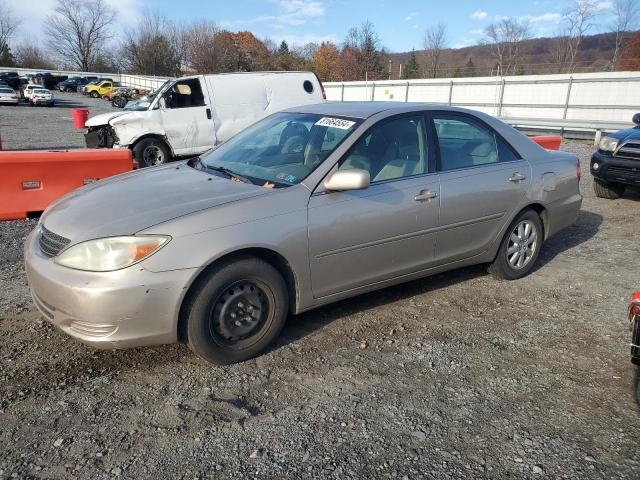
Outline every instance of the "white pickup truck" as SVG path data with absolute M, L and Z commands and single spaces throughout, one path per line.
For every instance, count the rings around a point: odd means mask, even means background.
M 88 148 L 131 148 L 135 160 L 143 167 L 162 164 L 174 158 L 198 155 L 225 141 L 235 134 L 263 117 L 286 108 L 325 102 L 325 96 L 323 87 L 316 75 L 310 72 L 252 72 L 184 77 L 166 82 L 144 102 L 139 102 L 134 110 L 113 112 L 90 117 L 85 125 L 89 129 L 84 138 Z

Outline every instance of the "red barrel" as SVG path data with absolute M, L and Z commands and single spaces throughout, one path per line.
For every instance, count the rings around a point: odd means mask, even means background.
M 81 129 L 85 128 L 85 124 L 88 118 L 89 110 L 84 108 L 71 109 L 74 124 L 74 128 Z

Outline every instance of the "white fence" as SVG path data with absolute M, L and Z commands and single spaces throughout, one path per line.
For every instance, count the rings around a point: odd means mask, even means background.
M 640 72 L 604 72 L 585 74 L 463 78 L 393 81 L 357 82 L 333 82 L 324 84 L 329 101 L 380 101 L 425 102 L 471 108 L 503 118 L 514 118 L 630 122 L 632 115 L 640 111 Z
M 58 70 L 29 69 L 9 67 L 0 67 L 0 71 L 15 71 L 21 76 L 28 76 L 35 73 L 51 73 L 51 75 L 56 75 L 72 77 L 75 76 L 92 76 L 108 78 L 112 79 L 114 82 L 118 82 L 125 86 L 141 88 L 152 90 L 158 87 L 172 77 L 164 77 L 146 76 L 123 74 L 110 72 L 86 72 Z

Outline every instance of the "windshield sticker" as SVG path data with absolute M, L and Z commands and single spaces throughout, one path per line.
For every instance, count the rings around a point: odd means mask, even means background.
M 294 183 L 299 179 L 295 176 L 290 174 L 284 173 L 280 173 L 275 177 L 279 180 L 282 180 L 288 183 Z
M 323 117 L 314 124 L 318 126 L 323 126 L 336 128 L 346 130 L 350 129 L 356 122 L 337 118 L 327 117 Z

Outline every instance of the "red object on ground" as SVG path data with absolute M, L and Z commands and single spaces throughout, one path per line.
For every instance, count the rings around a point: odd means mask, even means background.
M 637 292 L 633 292 L 631 299 L 631 303 L 629 307 L 629 320 L 632 320 L 635 315 L 640 313 L 640 291 L 635 291 Z
M 538 143 L 542 147 L 548 150 L 559 150 L 561 142 L 561 136 L 557 135 L 545 135 L 543 136 L 536 136 L 530 137 L 532 141 Z
M 71 109 L 74 124 L 74 128 L 81 129 L 85 128 L 85 124 L 88 118 L 89 114 L 89 110 L 84 108 Z
M 80 149 L 61 151 L 0 151 L 0 220 L 22 219 L 33 213 L 44 211 L 49 204 L 61 196 L 84 185 L 118 174 L 131 171 L 133 167 L 131 151 L 127 149 Z

